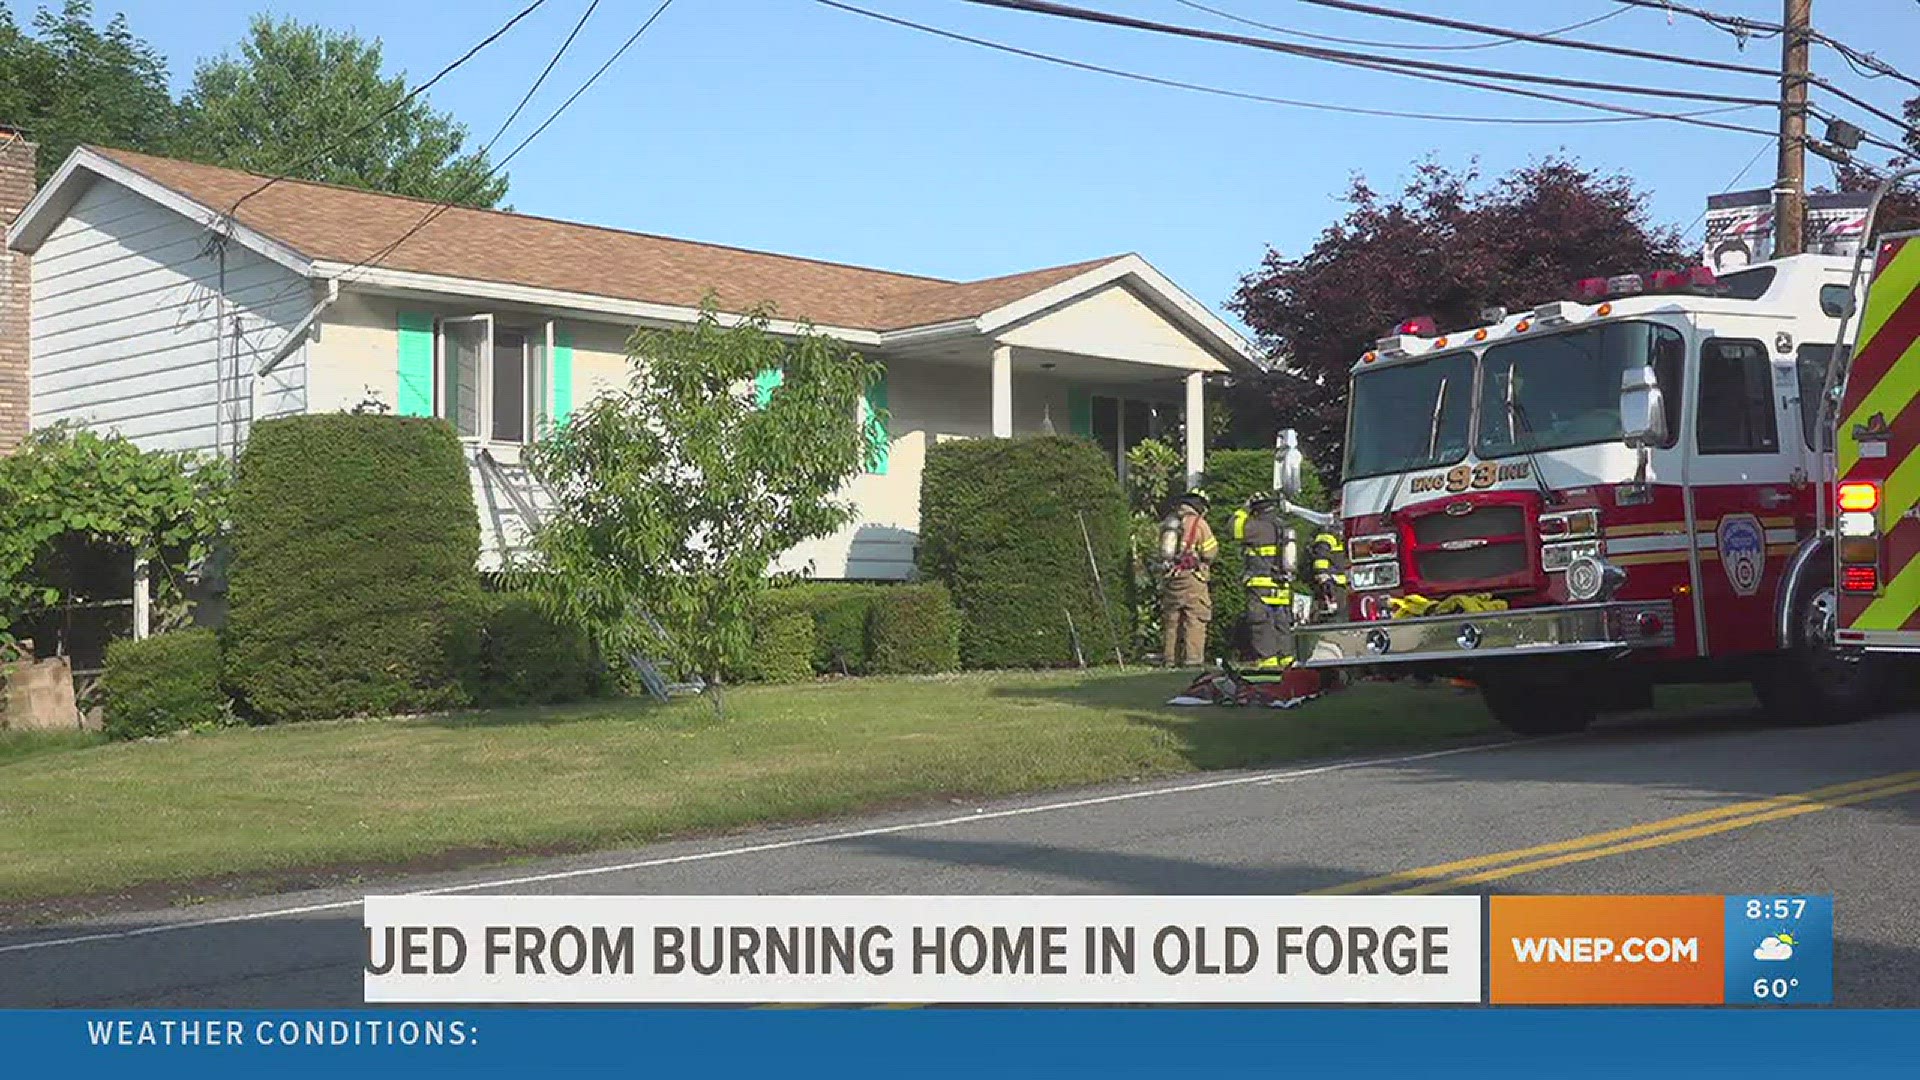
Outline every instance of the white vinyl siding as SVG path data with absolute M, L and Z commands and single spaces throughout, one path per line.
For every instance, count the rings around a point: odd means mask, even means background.
M 224 273 L 227 338 L 218 353 L 216 322 L 221 312 L 221 265 L 204 227 L 105 180 L 95 180 L 33 256 L 31 357 L 33 425 L 37 428 L 68 420 L 122 433 L 146 448 L 229 452 L 252 417 L 251 369 L 272 354 L 313 304 L 314 291 L 305 279 L 233 242 L 227 242 Z M 262 417 L 305 411 L 305 347 L 298 348 L 264 382 L 260 401 Z

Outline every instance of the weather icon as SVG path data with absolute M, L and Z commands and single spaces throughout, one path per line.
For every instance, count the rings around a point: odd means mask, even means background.
M 1790 933 L 1783 932 L 1764 938 L 1753 951 L 1753 958 L 1760 961 L 1787 961 L 1794 955 L 1794 946 L 1799 943 Z

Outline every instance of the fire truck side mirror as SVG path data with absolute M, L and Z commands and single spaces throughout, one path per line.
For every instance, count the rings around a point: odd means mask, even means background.
M 1629 447 L 1646 448 L 1663 443 L 1668 435 L 1663 394 L 1652 366 L 1641 366 L 1623 372 L 1620 402 L 1620 413 L 1623 439 Z
M 1293 429 L 1283 429 L 1277 433 L 1272 485 L 1274 489 L 1291 498 L 1301 494 L 1304 457 L 1299 448 L 1297 431 Z

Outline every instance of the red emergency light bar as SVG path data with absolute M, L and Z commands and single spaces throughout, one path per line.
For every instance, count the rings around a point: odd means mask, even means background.
M 1423 337 L 1434 337 L 1437 333 L 1437 325 L 1433 317 L 1423 315 L 1407 319 L 1398 324 L 1395 332 L 1399 334 Z
M 1681 270 L 1658 270 L 1645 273 L 1583 278 L 1573 284 L 1574 298 L 1582 302 L 1591 303 L 1615 297 L 1649 293 L 1705 292 L 1717 284 L 1717 279 L 1711 268 L 1704 265 Z

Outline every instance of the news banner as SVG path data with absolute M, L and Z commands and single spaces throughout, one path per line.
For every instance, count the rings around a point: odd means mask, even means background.
M 1552 1061 L 1554 1075 L 1607 1074 L 1649 1059 L 1721 1069 L 1815 1065 L 1844 1046 L 1848 1061 L 1907 1062 L 1911 1014 L 1833 1010 L 1833 899 L 1823 895 L 1521 896 L 530 896 L 410 894 L 365 899 L 362 1010 L 27 1012 L 0 1015 L 0 1036 L 13 1064 L 59 1065 L 62 1075 L 256 1075 L 260 1072 L 536 1072 L 613 1068 L 725 1075 L 891 1075 L 928 1069 L 1040 1074 L 1098 1068 L 1107 1075 L 1293 1068 L 1361 1074 L 1419 1068 L 1429 1073 Z

